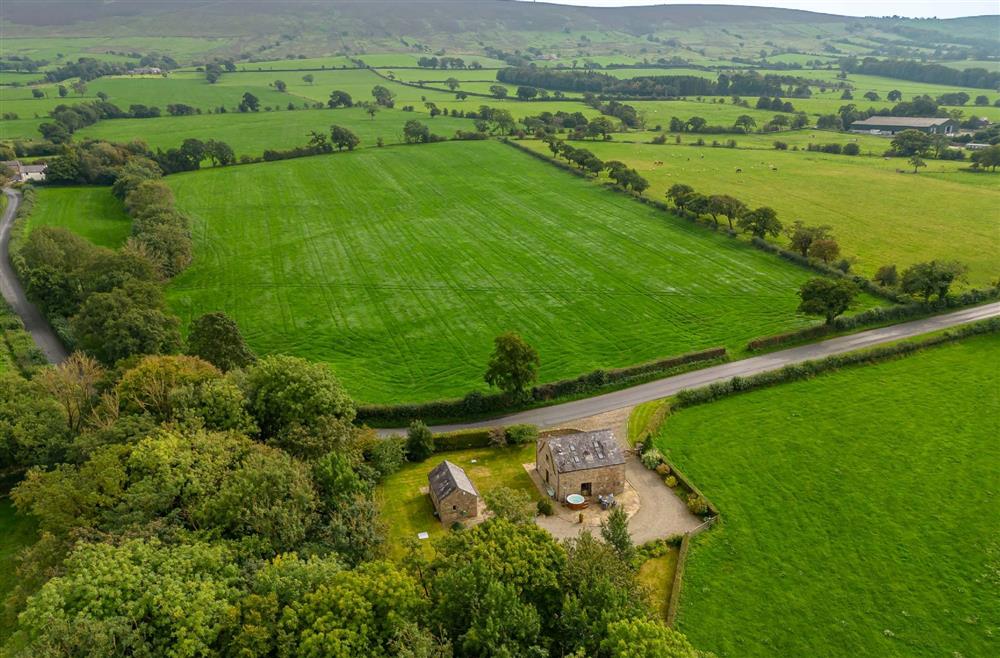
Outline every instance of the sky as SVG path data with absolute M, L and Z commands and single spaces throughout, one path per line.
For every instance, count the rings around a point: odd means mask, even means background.
M 610 7 L 645 5 L 680 4 L 725 4 L 789 8 L 852 16 L 876 16 L 897 15 L 911 17 L 932 17 L 945 18 L 1000 13 L 1000 0 L 825 0 L 821 2 L 814 0 L 763 0 L 751 1 L 729 0 L 716 0 L 707 2 L 660 0 L 543 0 L 557 4 Z

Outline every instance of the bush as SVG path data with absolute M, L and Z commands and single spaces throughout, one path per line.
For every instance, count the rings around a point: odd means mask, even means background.
M 844 155 L 855 156 L 860 154 L 860 146 L 856 143 L 852 142 L 843 146 L 842 152 Z
M 687 506 L 690 512 L 699 516 L 703 516 L 708 513 L 708 504 L 702 496 L 691 493 L 687 499 Z
M 537 508 L 538 514 L 545 516 L 552 516 L 554 513 L 554 507 L 552 501 L 548 498 L 544 498 L 539 500 L 538 501 L 536 506 Z
M 500 426 L 489 429 L 489 443 L 490 447 L 503 448 L 508 446 L 507 433 L 506 429 L 501 426 Z
M 650 448 L 642 454 L 641 460 L 644 466 L 649 469 L 652 470 L 656 469 L 663 461 L 663 455 L 657 448 Z
M 665 463 L 661 463 L 655 467 L 656 472 L 661 476 L 665 477 L 671 473 L 671 470 L 669 465 Z
M 537 441 L 539 435 L 537 426 L 527 424 L 510 425 L 506 430 L 506 436 L 507 442 L 513 445 L 522 445 L 528 443 L 533 443 Z
M 490 430 L 484 429 L 473 429 L 439 434 L 434 437 L 435 452 L 440 452 L 488 447 L 490 444 Z
M 773 145 L 776 150 L 787 150 L 788 148 L 788 144 L 784 142 L 780 141 L 775 141 L 774 140 Z
M 406 444 L 406 450 L 409 461 L 420 462 L 426 460 L 435 450 L 435 445 L 434 436 L 426 425 L 422 421 L 416 420 L 410 424 L 407 435 Z
M 678 482 L 676 477 L 672 475 L 665 476 L 664 482 L 667 487 L 672 489 L 676 487 Z

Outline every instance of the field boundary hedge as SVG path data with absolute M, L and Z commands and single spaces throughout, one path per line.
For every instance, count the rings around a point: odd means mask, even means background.
M 598 369 L 571 379 L 565 379 L 536 386 L 531 390 L 528 403 L 549 402 L 566 396 L 594 392 L 605 388 L 656 375 L 664 375 L 677 368 L 692 364 L 724 359 L 728 354 L 725 346 L 704 350 L 616 369 Z M 415 419 L 428 419 L 459 418 L 496 412 L 509 411 L 524 405 L 504 393 L 483 393 L 479 391 L 473 391 L 463 397 L 419 403 L 390 405 L 362 405 L 358 407 L 357 422 L 379 425 L 394 424 L 402 426 Z
M 899 356 L 908 355 L 929 347 L 956 341 L 969 336 L 992 333 L 1000 333 L 1000 318 L 993 318 L 948 330 L 936 335 L 916 341 L 909 340 L 886 346 L 872 348 L 789 365 L 777 370 L 760 373 L 749 377 L 735 377 L 726 381 L 714 383 L 704 387 L 679 391 L 675 397 L 674 410 L 710 402 L 735 394 L 772 386 L 778 384 L 812 378 L 816 375 L 854 365 L 880 363 Z
M 972 306 L 1000 298 L 1000 287 L 985 290 L 973 289 L 957 295 L 949 295 L 945 300 L 932 303 L 914 302 L 910 304 L 873 308 L 849 317 L 838 317 L 832 325 L 822 324 L 795 331 L 757 338 L 748 342 L 747 349 L 752 352 L 823 337 L 838 331 L 846 331 L 879 325 L 885 323 L 932 316 L 939 311 Z
M 21 320 L 4 299 L 0 298 L 0 332 L 2 332 L 2 343 L 0 347 L 8 353 L 11 362 L 24 377 L 30 379 L 38 368 L 47 365 L 47 360 L 43 352 L 35 345 L 34 340 L 27 332 Z

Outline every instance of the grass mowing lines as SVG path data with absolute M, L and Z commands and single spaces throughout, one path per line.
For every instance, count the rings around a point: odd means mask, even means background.
M 795 313 L 798 286 L 813 274 L 731 239 L 690 224 L 569 175 L 496 142 L 452 143 L 381 149 L 169 176 L 181 209 L 193 215 L 196 251 L 194 264 L 168 287 L 168 299 L 185 322 L 208 310 L 222 310 L 235 317 L 254 348 L 263 353 L 290 353 L 330 363 L 356 397 L 367 402 L 399 402 L 458 396 L 482 386 L 482 373 L 496 334 L 518 330 L 542 355 L 541 382 L 570 377 L 601 367 L 617 367 L 724 344 L 738 350 L 752 337 L 794 329 L 813 322 Z
M 888 656 L 993 655 L 998 631 L 997 571 L 1000 566 L 1000 515 L 996 498 L 1000 475 L 1000 385 L 996 365 L 1000 357 L 1000 336 L 993 334 L 933 348 L 902 359 L 825 374 L 816 378 L 739 395 L 674 413 L 662 427 L 655 443 L 722 509 L 723 525 L 696 538 L 687 562 L 678 625 L 696 645 L 724 656 Z
M 901 160 L 783 151 L 765 151 L 685 146 L 588 142 L 583 146 L 603 160 L 619 160 L 638 170 L 652 184 L 646 195 L 661 200 L 672 183 L 686 183 L 707 194 L 732 194 L 752 206 L 771 205 L 786 225 L 799 218 L 811 225 L 830 224 L 844 255 L 857 258 L 854 269 L 871 276 L 881 265 L 895 263 L 900 269 L 924 259 L 957 259 L 970 265 L 969 284 L 982 285 L 993 281 L 1000 264 L 1000 219 L 995 210 L 1000 198 L 995 176 L 959 172 L 962 163 L 933 161 L 918 176 L 895 171 L 906 164 Z M 540 142 L 525 140 L 524 144 L 548 155 L 548 148 Z M 817 142 L 835 141 L 817 133 Z
M 38 226 L 54 226 L 67 228 L 100 246 L 116 248 L 124 244 L 131 232 L 131 222 L 122 205 L 112 194 L 109 187 L 81 187 L 36 187 L 36 203 L 28 219 L 27 228 L 29 232 Z

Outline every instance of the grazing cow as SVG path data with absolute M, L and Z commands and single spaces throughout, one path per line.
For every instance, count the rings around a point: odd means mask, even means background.
M 736 173 L 742 173 L 742 169 L 740 168 L 736 168 Z
M 775 166 L 771 166 L 770 169 L 773 171 L 777 172 L 778 170 L 779 169 Z

